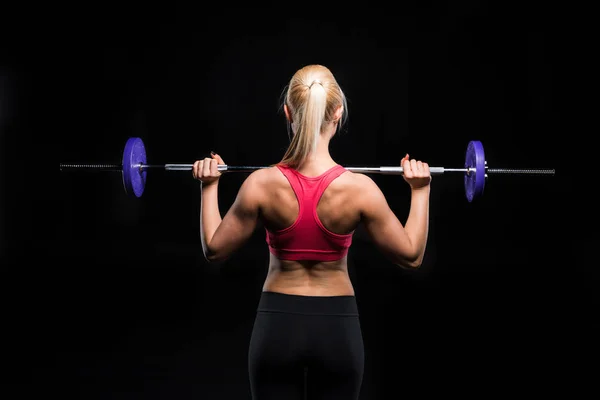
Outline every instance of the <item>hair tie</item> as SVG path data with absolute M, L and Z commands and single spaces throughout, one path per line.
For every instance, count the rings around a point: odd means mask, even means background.
M 322 85 L 321 81 L 317 79 L 316 79 L 308 86 L 310 90 L 311 87 L 312 89 L 312 86 L 316 83 Z

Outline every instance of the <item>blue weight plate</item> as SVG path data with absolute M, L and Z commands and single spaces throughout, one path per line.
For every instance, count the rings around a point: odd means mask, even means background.
M 485 187 L 485 173 L 486 175 L 485 156 L 483 145 L 480 141 L 470 141 L 467 147 L 465 161 L 465 168 L 472 170 L 469 173 L 465 172 L 464 179 L 465 192 L 468 201 L 471 202 L 482 195 Z
M 140 197 L 142 196 L 146 184 L 147 170 L 141 170 L 140 165 L 146 164 L 146 153 L 143 141 L 138 137 L 131 137 L 126 142 L 123 153 L 122 166 L 123 183 L 126 193 L 131 196 Z

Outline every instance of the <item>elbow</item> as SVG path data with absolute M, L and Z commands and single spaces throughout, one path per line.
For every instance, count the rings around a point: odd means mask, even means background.
M 213 253 L 206 253 L 205 251 L 204 256 L 206 261 L 210 264 L 214 264 L 218 265 L 223 263 L 226 259 L 226 257 L 218 255 L 219 254 Z
M 424 259 L 426 247 L 424 242 L 422 245 L 417 244 L 413 246 L 411 246 L 410 250 L 398 255 L 399 257 L 397 264 L 406 269 L 417 270 L 421 268 Z
M 210 264 L 218 264 L 219 262 L 219 258 L 215 255 L 204 252 L 204 257 L 206 261 Z
M 223 263 L 226 259 L 227 257 L 223 254 L 214 250 L 207 246 L 203 246 L 203 252 L 205 260 L 210 264 L 218 264 L 216 265 Z
M 407 255 L 405 254 L 398 257 L 395 262 L 396 265 L 404 269 L 413 270 L 417 270 L 421 268 L 423 262 L 424 254 L 422 253 L 418 253 L 416 254 Z
M 403 259 L 403 260 L 396 262 L 396 265 L 404 269 L 411 270 L 419 270 L 422 264 L 422 260 L 411 260 Z

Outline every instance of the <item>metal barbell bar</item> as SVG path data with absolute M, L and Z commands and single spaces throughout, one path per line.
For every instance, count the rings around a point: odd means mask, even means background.
M 147 172 L 151 169 L 163 169 L 167 171 L 186 171 L 192 169 L 193 164 L 147 164 L 145 147 L 141 137 L 132 137 L 127 140 L 124 149 L 121 164 L 74 164 L 60 163 L 60 171 L 78 170 L 83 171 L 110 171 L 121 172 L 125 191 L 130 196 L 141 197 L 144 191 L 147 177 Z M 492 169 L 488 168 L 482 143 L 476 140 L 472 140 L 468 144 L 466 152 L 464 167 L 458 168 L 430 167 L 430 174 L 439 175 L 446 173 L 457 172 L 464 174 L 464 183 L 467 200 L 471 202 L 482 195 L 489 174 L 555 175 L 555 169 Z M 403 168 L 399 166 L 381 166 L 379 167 L 345 167 L 348 171 L 367 174 L 403 175 Z M 218 165 L 218 170 L 222 172 L 241 172 L 248 173 L 259 169 L 268 168 L 267 166 L 244 166 Z

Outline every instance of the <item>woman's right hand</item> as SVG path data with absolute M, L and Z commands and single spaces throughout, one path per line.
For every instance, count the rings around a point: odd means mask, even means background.
M 428 163 L 427 163 L 413 159 L 409 159 L 409 154 L 406 154 L 404 158 L 401 161 L 401 165 L 403 169 L 403 177 L 406 182 L 410 185 L 412 189 L 418 189 L 426 186 L 430 184 L 431 180 L 431 176 L 429 167 Z

